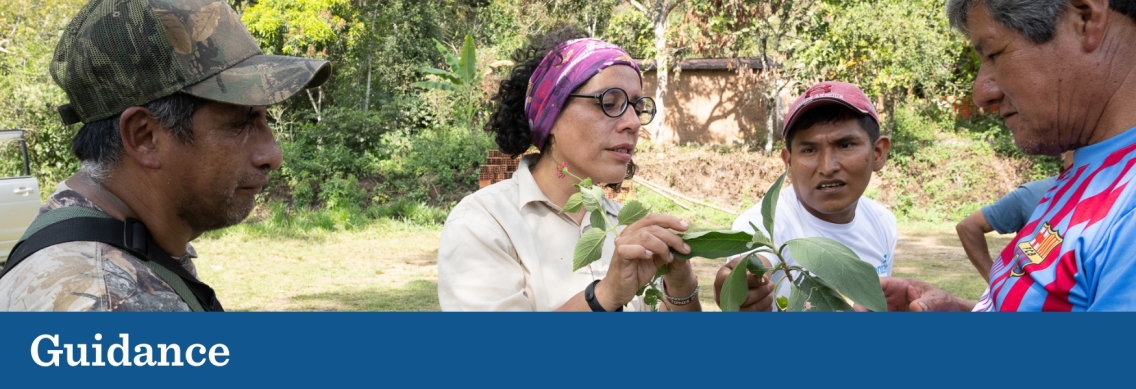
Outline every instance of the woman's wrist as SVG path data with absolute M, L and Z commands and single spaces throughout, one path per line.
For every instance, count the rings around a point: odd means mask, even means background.
M 680 260 L 672 262 L 670 271 L 663 276 L 664 286 L 664 292 L 673 297 L 680 297 L 690 295 L 698 286 L 698 281 L 689 264 L 686 260 L 686 266 L 675 266 Z
M 664 276 L 663 283 L 663 292 L 668 301 L 674 303 L 677 301 L 679 305 L 685 305 L 686 302 L 692 298 L 695 298 L 700 288 L 696 279 L 681 283 L 673 282 Z
M 596 300 L 603 308 L 606 312 L 613 312 L 627 304 L 630 301 L 626 301 L 621 303 L 615 293 L 607 287 L 611 285 L 603 279 L 594 285 L 594 292 Z

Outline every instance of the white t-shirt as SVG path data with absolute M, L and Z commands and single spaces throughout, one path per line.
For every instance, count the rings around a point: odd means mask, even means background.
M 858 201 L 853 221 L 846 224 L 835 224 L 818 219 L 805 209 L 790 186 L 781 191 L 776 209 L 774 242 L 779 245 L 793 239 L 819 236 L 830 238 L 846 245 L 864 261 L 875 267 L 878 276 L 891 276 L 894 263 L 894 253 L 897 241 L 898 231 L 896 220 L 892 213 L 875 201 L 862 196 Z M 761 202 L 739 216 L 733 224 L 732 229 L 753 233 L 750 223 L 764 231 L 763 219 L 761 213 Z M 776 293 L 777 297 L 788 296 L 791 289 L 786 281 L 779 286 Z M 771 279 L 775 281 L 785 276 L 783 271 L 778 271 L 773 274 Z M 773 264 L 779 263 L 775 255 L 763 255 Z M 786 252 L 786 261 L 791 265 L 797 265 Z

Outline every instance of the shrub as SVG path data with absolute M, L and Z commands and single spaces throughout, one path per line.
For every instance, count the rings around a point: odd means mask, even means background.
M 955 129 L 961 133 L 968 134 L 971 138 L 989 143 L 997 155 L 1004 158 L 1024 159 L 1032 162 L 1024 174 L 1029 180 L 1037 180 L 1057 174 L 1061 170 L 1062 166 L 1060 158 L 1053 156 L 1031 156 L 1024 153 L 1015 145 L 1011 131 L 1007 128 L 999 117 L 993 114 L 977 115 L 969 119 L 960 119 L 956 121 Z
M 443 224 L 448 215 L 448 210 L 438 207 L 406 199 L 400 199 L 381 205 L 374 205 L 367 209 L 366 213 L 368 217 L 375 219 L 386 218 L 386 219 L 405 220 L 420 225 L 438 225 Z
M 367 199 L 367 192 L 360 187 L 358 181 L 354 175 L 348 175 L 345 179 L 338 174 L 323 183 L 319 196 L 328 209 L 335 210 L 343 209 L 356 210 L 361 209 Z
M 477 189 L 477 171 L 492 146 L 491 138 L 483 133 L 445 126 L 421 129 L 419 125 L 433 124 L 428 117 L 416 116 L 412 121 L 403 123 L 412 125 L 395 129 L 390 123 L 392 111 L 366 112 L 343 109 L 328 109 L 318 123 L 304 120 L 301 124 L 277 128 L 285 163 L 281 169 L 274 173 L 274 181 L 285 187 L 273 191 L 274 199 L 286 201 L 298 207 L 314 207 L 363 209 L 372 204 L 382 204 L 394 199 L 404 198 L 417 202 L 436 205 L 452 202 Z M 409 121 L 413 115 L 403 116 Z
M 987 117 L 956 121 L 946 113 L 913 105 L 896 110 L 893 146 L 887 166 L 879 174 L 889 184 L 878 193 L 881 201 L 891 204 L 891 210 L 899 217 L 915 221 L 959 221 L 982 206 L 990 203 L 1023 182 L 1056 174 L 1058 166 L 1052 163 L 1055 158 L 1024 155 L 1013 146 L 1011 135 L 1000 121 Z
M 439 128 L 412 134 L 405 131 L 393 131 L 383 140 L 391 154 L 389 158 L 378 162 L 376 173 L 385 179 L 380 186 L 387 198 L 400 195 L 412 200 L 440 204 L 455 201 L 477 189 L 478 166 L 485 160 L 488 150 L 494 146 L 489 136 L 481 132 L 469 133 L 466 129 L 448 128 Z

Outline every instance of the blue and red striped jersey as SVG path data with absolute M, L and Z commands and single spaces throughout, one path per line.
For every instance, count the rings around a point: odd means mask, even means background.
M 1124 133 L 1093 145 L 1077 149 L 1074 154 L 1074 165 L 1061 173 L 1054 187 L 1047 191 L 1028 222 L 993 263 L 990 286 L 975 308 L 976 311 L 1136 311 L 1136 222 L 1133 215 L 1136 208 L 1136 188 L 1130 185 L 1136 175 L 1136 129 L 1129 129 Z

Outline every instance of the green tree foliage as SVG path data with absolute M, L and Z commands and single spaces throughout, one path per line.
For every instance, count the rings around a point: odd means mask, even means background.
M 460 125 L 467 126 L 472 130 L 476 131 L 477 124 L 475 112 L 484 105 L 485 100 L 479 88 L 479 84 L 482 80 L 481 70 L 478 65 L 476 48 L 470 35 L 466 35 L 458 56 L 451 55 L 445 46 L 435 40 L 436 47 L 444 56 L 449 70 L 425 66 L 418 69 L 425 74 L 438 80 L 425 80 L 414 83 L 416 87 L 445 91 L 455 95 L 455 105 L 460 106 L 459 112 L 460 116 L 457 121 Z
M 77 160 L 70 154 L 70 141 L 79 126 L 64 127 L 55 108 L 67 102 L 65 94 L 51 79 L 48 68 L 56 44 L 70 19 L 84 4 L 85 0 L 29 0 L 0 2 L 0 102 L 4 103 L 0 111 L 0 129 L 25 129 L 28 140 L 32 174 L 39 179 L 41 187 L 50 188 L 77 169 Z M 21 158 L 15 153 L 4 153 L 3 158 Z
M 411 94 L 411 84 L 421 78 L 418 67 L 438 63 L 442 58 L 433 44 L 434 39 L 449 43 L 443 28 L 444 22 L 443 15 L 437 2 L 410 0 L 369 0 L 358 9 L 367 23 L 366 33 L 342 61 L 338 63 L 336 93 L 339 105 L 367 110 L 395 99 L 400 95 Z M 370 105 L 364 106 L 364 102 L 368 100 L 366 90 L 371 90 Z
M 942 0 L 827 0 L 820 5 L 820 12 L 814 13 L 812 21 L 817 27 L 812 43 L 801 51 L 799 57 L 808 70 L 808 75 L 816 79 L 837 79 L 858 84 L 867 94 L 878 98 L 877 105 L 882 107 L 891 117 L 897 103 L 906 98 L 930 99 L 946 106 L 948 95 L 951 103 L 967 94 L 974 74 L 964 71 L 969 58 L 968 42 L 959 34 L 952 31 L 943 15 Z M 887 128 L 895 126 L 893 121 Z
M 612 16 L 611 20 L 603 34 L 602 38 L 625 49 L 635 58 L 650 58 L 655 56 L 654 37 L 651 22 L 643 13 L 631 8 L 624 8 Z
M 764 11 L 754 3 L 741 0 L 697 0 L 691 2 L 675 32 L 676 45 L 686 50 L 688 57 L 703 58 L 728 58 L 758 55 L 754 31 L 754 24 Z
M 267 53 L 325 59 L 329 58 L 328 48 L 345 49 L 356 43 L 362 32 L 363 25 L 357 18 L 357 14 L 347 0 L 260 0 L 244 10 L 241 20 L 258 40 L 262 48 Z
M 596 37 L 602 37 L 606 28 L 612 23 L 612 16 L 616 7 L 623 0 L 554 0 L 537 2 L 524 0 L 495 0 L 477 12 L 476 17 L 463 32 L 472 32 L 478 41 L 484 41 L 487 47 L 495 47 L 505 57 L 522 46 L 528 36 L 541 33 L 556 25 L 567 23 L 578 25 Z

